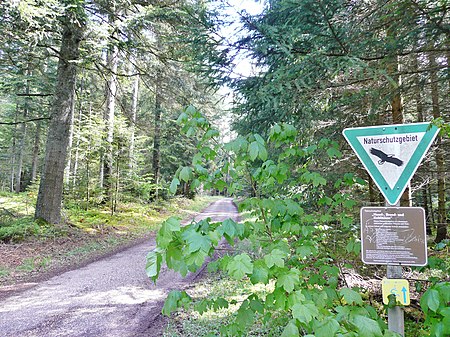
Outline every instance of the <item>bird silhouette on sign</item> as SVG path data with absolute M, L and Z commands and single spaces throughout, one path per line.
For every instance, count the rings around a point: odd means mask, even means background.
M 370 151 L 371 154 L 381 159 L 378 162 L 379 165 L 383 165 L 385 162 L 395 164 L 393 165 L 399 166 L 399 167 L 403 165 L 403 161 L 397 158 L 394 157 L 396 156 L 389 154 L 389 155 L 380 150 L 373 148 L 371 148 Z

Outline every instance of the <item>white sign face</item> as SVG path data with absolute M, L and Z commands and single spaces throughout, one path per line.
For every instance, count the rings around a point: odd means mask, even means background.
M 379 136 L 364 136 L 356 137 L 362 146 L 369 155 L 369 157 L 382 175 L 391 189 L 395 189 L 394 188 L 410 160 L 426 132 L 419 132 L 403 135 Z
M 410 124 L 376 126 L 344 129 L 343 134 L 346 139 L 363 165 L 366 169 L 381 192 L 390 205 L 396 205 L 406 188 L 436 136 L 439 130 L 437 127 L 428 123 L 414 123 Z

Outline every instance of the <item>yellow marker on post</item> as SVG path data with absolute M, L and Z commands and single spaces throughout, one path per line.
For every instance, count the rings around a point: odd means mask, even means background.
M 389 301 L 388 295 L 396 295 L 396 301 L 403 305 L 409 305 L 410 301 L 409 282 L 404 279 L 391 279 L 383 278 L 382 283 L 382 287 L 383 303 L 388 305 Z

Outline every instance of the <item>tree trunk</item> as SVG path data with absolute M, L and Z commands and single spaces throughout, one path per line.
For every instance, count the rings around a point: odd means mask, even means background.
M 393 81 L 393 94 L 391 102 L 391 106 L 392 124 L 404 124 L 403 107 L 403 100 L 401 90 L 402 80 L 399 74 L 401 70 L 400 68 L 401 66 L 397 55 L 392 55 L 394 56 L 389 57 L 387 70 L 389 74 Z M 401 197 L 400 202 L 401 206 L 411 206 L 410 185 L 405 190 Z M 391 29 L 388 29 L 387 34 L 389 38 L 395 39 L 396 35 Z
M 369 200 L 371 204 L 374 204 L 376 201 L 375 196 L 376 198 L 376 193 L 375 189 L 374 182 L 370 175 L 367 172 L 368 177 L 368 181 L 369 195 Z
M 25 145 L 25 141 L 27 134 L 27 128 L 26 123 L 22 123 L 21 127 L 20 136 L 20 141 L 18 149 L 17 163 L 15 177 L 15 185 L 14 190 L 17 194 L 21 191 L 22 179 L 23 159 L 24 157 Z M 24 119 L 27 115 L 27 108 L 24 109 L 24 115 L 23 113 Z
M 81 127 L 82 123 L 83 103 L 83 97 L 84 81 L 82 77 L 81 81 L 80 92 L 80 97 L 78 110 L 77 129 L 76 137 L 75 152 L 74 156 L 73 171 L 72 169 L 73 176 L 72 185 L 76 187 L 79 159 L 79 150 L 81 139 Z
M 21 125 L 20 137 L 20 142 L 18 150 L 17 162 L 15 184 L 15 192 L 18 193 L 21 191 L 22 179 L 23 161 L 25 149 L 25 143 L 27 135 L 27 123 L 23 122 Z M 25 89 L 26 95 L 23 113 L 24 122 L 29 114 L 29 98 L 28 96 L 30 92 L 30 86 L 28 78 L 26 81 L 26 85 Z M 28 69 L 26 71 L 26 76 L 31 76 L 30 68 L 29 70 L 30 65 L 28 65 Z
M 38 169 L 39 163 L 40 143 L 41 126 L 41 122 L 36 120 L 35 125 L 36 128 L 34 142 L 32 159 L 31 180 L 33 182 L 36 180 L 37 176 Z
M 442 137 L 438 135 L 436 141 L 437 148 L 435 157 L 438 176 L 438 217 L 437 230 L 435 242 L 438 243 L 447 238 L 447 224 L 445 198 L 445 165 L 442 144 Z M 438 77 L 436 71 L 436 66 L 437 66 L 434 53 L 430 53 L 429 56 L 431 72 L 430 81 L 431 79 L 431 92 L 432 104 L 433 118 L 437 119 L 441 117 L 439 99 Z
M 72 110 L 72 106 L 74 98 L 77 67 L 75 62 L 79 57 L 79 45 L 83 35 L 83 26 L 80 20 L 72 20 L 74 19 L 66 16 L 63 29 L 60 54 L 57 73 L 57 81 L 55 93 L 55 100 L 53 105 L 46 146 L 45 161 L 44 169 L 42 175 L 37 200 L 35 218 L 44 220 L 50 223 L 59 223 L 61 219 L 61 209 L 64 173 L 67 151 L 69 140 L 69 133 Z
M 92 137 L 91 132 L 89 132 L 88 141 L 88 143 L 85 157 L 86 159 L 86 210 L 87 212 L 89 206 L 90 198 L 90 176 L 91 178 L 90 169 L 91 151 Z M 92 129 L 92 102 L 89 102 L 88 117 L 88 130 L 91 131 Z
M 414 80 L 414 92 L 416 103 L 417 122 L 424 122 L 424 109 L 423 105 L 422 96 L 423 87 L 420 80 L 420 70 L 418 57 L 414 57 L 413 62 L 413 67 L 416 73 Z M 422 190 L 422 205 L 425 211 L 426 219 L 428 219 L 429 210 L 428 203 L 428 198 L 427 189 L 429 183 L 424 183 Z M 426 221 L 426 234 L 431 236 L 432 232 L 430 221 Z M 429 171 L 428 163 L 424 163 L 425 172 Z
M 156 186 L 156 191 L 155 196 L 157 200 L 159 196 L 158 187 L 160 175 L 160 158 L 161 124 L 161 101 L 162 99 L 160 90 L 156 89 L 155 105 L 154 120 L 154 130 L 153 153 L 152 163 L 153 173 L 153 180 Z
M 138 95 L 139 87 L 139 75 L 136 75 L 134 79 L 133 86 L 132 102 L 131 113 L 131 130 L 129 150 L 129 172 L 131 177 L 135 168 L 135 158 L 134 154 L 135 140 L 135 129 L 137 114 Z
M 17 125 L 19 112 L 19 108 L 17 104 L 16 103 L 15 122 L 13 133 L 11 150 L 10 163 L 10 189 L 9 187 L 10 192 L 14 192 L 15 180 L 15 166 L 17 153 Z
M 109 79 L 106 85 L 106 110 L 105 108 L 104 118 L 106 126 L 106 150 L 103 157 L 103 187 L 106 189 L 107 195 L 111 196 L 111 183 L 113 164 L 113 148 L 114 130 L 115 108 L 115 102 L 117 91 L 117 77 L 118 53 L 118 49 L 116 45 L 111 45 L 108 51 L 107 63 L 107 67 L 110 71 Z
M 72 100 L 70 116 L 71 115 L 69 130 L 69 136 L 67 150 L 68 154 L 67 157 L 67 161 L 65 171 L 65 176 L 64 181 L 67 187 L 69 186 L 70 181 L 70 177 L 72 162 L 72 149 L 73 145 L 74 127 L 74 119 L 75 103 L 75 99 Z

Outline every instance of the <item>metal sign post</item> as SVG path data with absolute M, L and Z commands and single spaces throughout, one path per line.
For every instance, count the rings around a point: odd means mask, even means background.
M 391 307 L 393 308 L 388 308 L 388 330 L 398 333 L 402 336 L 404 336 L 404 312 L 402 307 L 398 306 Z M 387 279 L 401 279 L 403 271 L 401 265 L 387 265 Z M 399 200 L 395 206 L 400 207 L 400 202 Z M 389 206 L 388 200 L 385 203 L 386 206 Z

